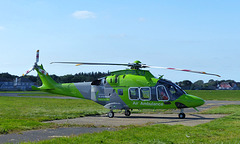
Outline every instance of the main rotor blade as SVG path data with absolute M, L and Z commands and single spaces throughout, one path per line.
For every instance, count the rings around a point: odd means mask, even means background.
M 112 63 L 91 63 L 87 62 L 89 63 L 83 62 L 51 62 L 51 64 L 55 63 L 68 64 L 75 64 L 76 66 L 83 65 L 111 65 L 122 66 L 126 66 L 131 67 L 131 69 L 147 68 L 157 68 L 166 69 L 173 70 L 182 71 L 196 73 L 210 75 L 221 77 L 221 76 L 216 74 L 208 73 L 201 71 L 196 71 L 184 69 L 172 68 L 162 67 L 154 66 L 150 66 L 143 64 L 130 63 L 126 64 Z
M 125 64 L 113 63 L 93 63 L 79 62 L 51 62 L 50 64 L 58 63 L 65 64 L 75 64 L 76 66 L 83 65 L 109 65 L 124 66 L 129 66 L 129 64 Z
M 184 69 L 174 68 L 161 67 L 155 66 L 147 66 L 145 67 L 153 68 L 157 68 L 166 69 L 173 70 L 182 71 L 196 73 L 210 75 L 221 77 L 220 75 L 216 74 L 209 73 L 201 71 L 196 71 Z

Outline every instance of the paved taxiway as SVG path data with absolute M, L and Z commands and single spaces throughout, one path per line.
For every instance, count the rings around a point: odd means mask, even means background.
M 187 114 L 185 119 L 180 119 L 178 118 L 178 114 L 133 114 L 129 117 L 124 116 L 124 114 L 122 114 L 116 113 L 114 118 L 108 118 L 108 117 L 104 115 L 100 116 L 91 116 L 79 118 L 64 120 L 59 120 L 51 121 L 51 122 L 59 124 L 74 124 L 93 125 L 97 126 L 114 127 L 128 125 L 135 125 L 156 124 L 165 124 L 174 125 L 179 124 L 187 126 L 194 126 L 200 124 L 206 123 L 217 118 L 223 117 L 227 115 L 225 115 L 195 114 Z

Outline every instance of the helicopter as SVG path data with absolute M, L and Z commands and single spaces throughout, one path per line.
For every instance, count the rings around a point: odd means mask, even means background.
M 216 76 L 220 77 L 219 75 L 200 71 L 195 71 L 183 69 L 169 68 L 164 67 L 150 66 L 143 64 L 138 60 L 133 63 L 122 64 L 116 63 L 99 63 L 77 62 L 51 62 L 51 64 L 75 64 L 76 66 L 83 65 L 88 65 L 125 66 L 130 68 L 111 72 L 110 75 L 90 82 L 68 83 L 58 83 L 53 80 L 45 70 L 42 64 L 38 66 L 39 58 L 39 50 L 37 50 L 36 56 L 36 60 L 32 68 L 27 71 L 23 76 L 29 73 L 34 70 L 37 72 L 42 82 L 42 86 L 38 87 L 32 85 L 32 90 L 38 90 L 50 93 L 58 94 L 85 99 L 91 100 L 101 105 L 110 110 L 107 115 L 109 118 L 113 118 L 114 114 L 113 110 L 124 110 L 125 116 L 130 116 L 133 109 L 180 109 L 178 116 L 181 120 L 185 118 L 184 108 L 193 108 L 197 111 L 196 107 L 203 105 L 205 102 L 202 98 L 188 94 L 184 90 L 174 83 L 170 81 L 163 79 L 161 75 L 158 79 L 152 75 L 149 70 L 142 70 L 145 68 L 157 68 L 181 71 L 203 74 Z

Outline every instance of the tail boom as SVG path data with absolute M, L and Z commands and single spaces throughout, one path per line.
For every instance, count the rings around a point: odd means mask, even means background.
M 62 84 L 58 83 L 52 79 L 44 69 L 42 65 L 35 68 L 42 82 L 42 86 L 38 87 L 33 86 L 32 89 L 34 90 L 38 90 L 51 93 L 58 94 L 62 95 L 76 97 L 81 98 L 87 98 L 88 100 L 88 96 L 86 97 L 86 96 L 84 97 L 82 93 L 80 93 L 79 89 L 76 87 L 74 83 L 64 83 Z

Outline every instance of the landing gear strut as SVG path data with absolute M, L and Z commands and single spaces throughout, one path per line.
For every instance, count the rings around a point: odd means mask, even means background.
M 131 114 L 132 113 L 128 110 L 125 110 L 125 116 L 130 116 Z
M 184 119 L 185 117 L 185 115 L 182 108 L 181 110 L 178 116 L 179 116 L 179 119 Z
M 111 118 L 115 117 L 114 116 L 114 113 L 111 109 L 109 113 L 108 112 L 108 117 Z

